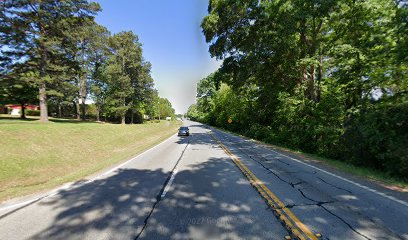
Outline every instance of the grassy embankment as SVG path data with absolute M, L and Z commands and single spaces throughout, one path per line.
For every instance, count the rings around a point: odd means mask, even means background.
M 130 125 L 106 124 L 90 122 L 81 122 L 55 119 L 49 123 L 41 123 L 32 119 L 23 120 L 7 118 L 3 114 L 0 119 L 0 202 L 11 198 L 28 194 L 51 188 L 66 182 L 76 181 L 98 171 L 125 160 L 162 141 L 175 133 L 180 124 L 179 122 L 171 122 L 151 123 Z

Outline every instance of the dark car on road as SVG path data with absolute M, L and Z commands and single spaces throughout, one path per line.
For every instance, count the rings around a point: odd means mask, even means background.
M 189 130 L 189 128 L 187 127 L 180 127 L 179 131 L 178 132 L 178 136 L 188 136 L 190 135 Z

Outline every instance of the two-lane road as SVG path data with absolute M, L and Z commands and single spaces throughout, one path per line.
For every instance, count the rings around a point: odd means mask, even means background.
M 287 217 L 299 220 L 298 224 L 314 234 L 320 233 L 323 239 L 408 239 L 408 194 L 394 192 L 368 182 L 328 170 L 320 166 L 286 156 L 248 140 L 217 130 L 212 130 L 198 123 L 186 122 L 190 127 L 191 137 L 173 137 L 114 169 L 96 177 L 90 181 L 79 182 L 63 189 L 43 195 L 35 201 L 29 201 L 22 205 L 0 205 L 0 239 L 186 239 L 282 239 L 292 233 L 276 213 L 283 209 L 293 215 Z M 284 206 L 277 209 L 272 208 L 253 185 L 257 183 L 268 189 Z M 249 181 L 248 174 L 244 175 L 242 171 L 231 159 L 237 159 L 257 179 Z

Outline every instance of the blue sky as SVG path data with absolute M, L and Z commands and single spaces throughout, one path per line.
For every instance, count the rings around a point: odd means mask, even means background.
M 177 113 L 185 113 L 190 105 L 195 102 L 196 85 L 198 81 L 217 69 L 220 63 L 210 57 L 200 25 L 202 18 L 207 14 L 208 0 L 94 0 L 100 3 L 102 10 L 95 19 L 98 23 L 107 27 L 113 34 L 118 32 L 131 30 L 138 35 L 143 47 L 145 59 L 152 63 L 152 74 L 160 96 L 170 100 Z

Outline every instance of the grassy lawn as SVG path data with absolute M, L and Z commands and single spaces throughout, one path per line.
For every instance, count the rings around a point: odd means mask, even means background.
M 87 122 L 80 122 L 73 120 L 52 119 L 51 123 L 40 123 L 34 118 L 25 121 L 0 115 L 0 201 L 54 187 L 63 183 L 77 180 L 127 159 L 160 142 L 175 133 L 180 125 L 180 122 L 168 122 L 127 125 Z

